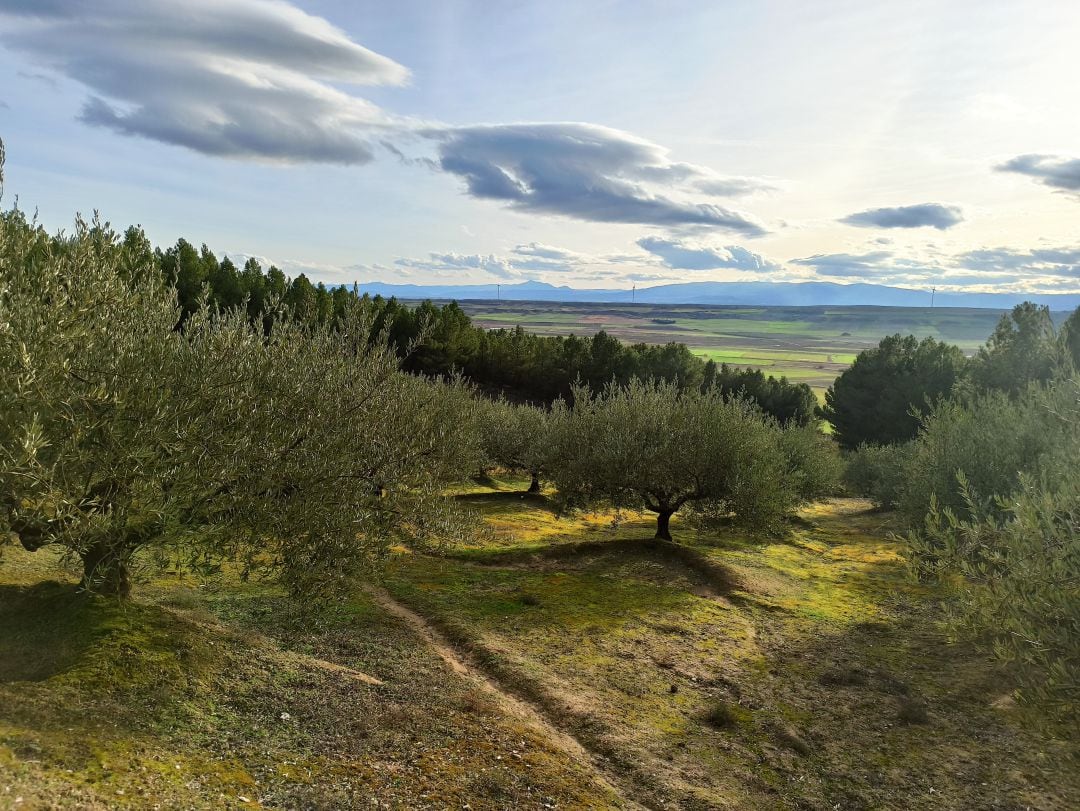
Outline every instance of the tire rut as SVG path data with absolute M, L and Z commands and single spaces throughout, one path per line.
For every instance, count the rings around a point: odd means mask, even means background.
M 560 748 L 591 767 L 594 780 L 598 786 L 618 797 L 625 807 L 637 811 L 648 811 L 652 808 L 631 797 L 632 791 L 619 776 L 612 774 L 603 762 L 603 756 L 591 750 L 576 737 L 558 726 L 540 706 L 517 695 L 484 672 L 482 668 L 471 662 L 469 656 L 460 652 L 444 634 L 424 617 L 396 599 L 383 589 L 369 585 L 366 590 L 380 607 L 407 623 L 422 637 L 452 671 L 472 682 L 494 699 L 500 709 L 530 724 Z

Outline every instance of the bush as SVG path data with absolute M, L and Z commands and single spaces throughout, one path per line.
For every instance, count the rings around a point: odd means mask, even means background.
M 875 445 L 865 444 L 847 455 L 842 480 L 849 493 L 871 499 L 881 509 L 894 509 L 899 501 L 905 479 L 906 467 L 912 452 L 912 443 L 894 445 Z
M 913 567 L 918 574 L 949 584 L 954 594 L 951 617 L 955 630 L 977 641 L 1014 669 L 1022 698 L 1039 703 L 1061 717 L 1078 720 L 1080 704 L 1080 479 L 1075 468 L 1080 452 L 1080 380 L 1075 379 L 1028 395 L 1031 409 L 1041 408 L 1044 414 L 1036 426 L 1052 437 L 1034 470 L 1021 474 L 1016 488 L 988 503 L 962 473 L 957 488 L 965 503 L 963 515 L 933 499 L 922 529 L 910 535 Z
M 780 434 L 780 447 L 786 461 L 789 483 L 801 501 L 812 501 L 836 494 L 840 487 L 844 464 L 835 442 L 815 427 L 790 425 Z
M 903 484 L 898 502 L 899 511 L 910 527 L 920 527 L 935 498 L 939 508 L 948 508 L 963 519 L 973 515 L 958 480 L 959 473 L 965 477 L 970 497 L 975 499 L 983 510 L 993 510 L 993 496 L 1010 494 L 1018 488 L 1021 473 L 1037 473 L 1043 455 L 1053 448 L 1062 427 L 1041 387 L 1033 386 L 1014 399 L 1002 392 L 990 392 L 964 400 L 956 399 L 938 404 L 924 421 L 922 430 L 903 468 Z

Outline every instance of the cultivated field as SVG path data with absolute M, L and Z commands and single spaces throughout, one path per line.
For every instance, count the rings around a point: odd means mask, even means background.
M 676 522 L 679 547 L 657 547 L 649 516 L 603 512 L 559 519 L 544 495 L 525 496 L 523 479 L 502 478 L 457 492 L 487 528 L 472 545 L 433 554 L 397 552 L 378 587 L 359 592 L 344 606 L 304 612 L 269 583 L 242 583 L 230 572 L 156 576 L 128 607 L 74 593 L 74 578 L 53 558 L 8 547 L 0 575 L 0 808 L 274 808 L 515 809 L 642 808 L 660 809 L 1075 808 L 1080 802 L 1076 741 L 1035 732 L 986 657 L 949 641 L 940 632 L 937 593 L 908 581 L 889 517 L 856 500 L 836 500 L 807 509 L 782 541 L 731 532 L 700 534 Z
M 478 325 L 488 328 L 520 326 L 540 335 L 590 335 L 602 329 L 625 341 L 659 344 L 675 341 L 685 343 L 697 354 L 736 366 L 759 368 L 767 373 L 807 383 L 820 394 L 851 361 L 859 351 L 877 345 L 881 338 L 894 333 L 928 336 L 959 345 L 966 353 L 973 353 L 991 333 L 1002 312 L 983 309 L 865 307 L 740 307 L 681 305 L 625 305 L 564 303 L 467 301 L 458 303 Z

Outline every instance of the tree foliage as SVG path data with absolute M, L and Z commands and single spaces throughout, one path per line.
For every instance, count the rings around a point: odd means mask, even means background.
M 742 396 L 751 400 L 760 408 L 783 425 L 810 426 L 817 422 L 816 413 L 817 401 L 812 389 L 807 384 L 790 382 L 784 377 L 767 376 L 758 369 L 740 369 L 723 364 L 717 367 L 715 361 L 709 360 L 704 369 L 702 388 L 716 387 L 722 394 Z
M 741 391 L 782 423 L 808 424 L 814 420 L 814 397 L 808 386 L 766 376 L 758 371 L 724 368 L 721 372 L 692 353 L 684 344 L 673 342 L 665 345 L 625 344 L 603 330 L 590 337 L 531 335 L 521 328 L 488 330 L 476 325 L 454 301 L 440 306 L 428 301 L 412 306 L 378 296 L 371 298 L 342 286 L 331 288 L 311 282 L 303 273 L 290 280 L 274 265 L 264 270 L 256 259 L 248 258 L 241 269 L 228 257 L 219 258 L 204 244 L 198 249 L 184 238 L 165 250 L 153 250 L 140 228 L 132 227 L 125 232 L 124 242 L 138 245 L 143 266 L 154 263 L 176 288 L 183 320 L 199 306 L 203 292 L 208 290 L 210 307 L 225 310 L 245 302 L 250 319 L 263 322 L 267 331 L 277 314 L 268 310 L 268 302 L 283 303 L 293 319 L 321 324 L 336 323 L 357 298 L 370 310 L 374 332 L 387 335 L 407 371 L 439 377 L 461 373 L 493 397 L 506 396 L 515 401 L 547 405 L 569 397 L 572 384 L 581 380 L 597 392 L 613 380 L 623 384 L 634 378 L 666 380 L 687 389 L 715 384 L 725 391 Z
M 1060 333 L 1063 346 L 1063 353 L 1074 371 L 1080 371 L 1080 306 L 1070 314 L 1063 325 Z
M 942 580 L 954 589 L 953 621 L 958 631 L 980 642 L 1014 669 L 1023 695 L 1075 721 L 1080 717 L 1080 480 L 1075 467 L 1080 454 L 1080 377 L 1049 388 L 1036 390 L 1033 404 L 1043 412 L 1039 425 L 1048 429 L 1054 438 L 1034 470 L 1027 468 L 1012 488 L 998 490 L 991 503 L 960 471 L 957 484 L 966 508 L 961 512 L 933 500 L 922 528 L 909 536 L 915 570 L 922 576 Z
M 713 388 L 704 392 L 681 389 L 669 382 L 633 380 L 625 385 L 610 384 L 599 396 L 584 386 L 575 387 L 573 407 L 552 438 L 552 476 L 563 498 L 577 504 L 603 500 L 618 506 L 644 508 L 658 515 L 656 537 L 670 541 L 669 517 L 687 504 L 705 521 L 731 516 L 740 524 L 760 530 L 771 528 L 798 499 L 781 443 L 781 429 L 746 399 L 725 397 Z
M 842 480 L 848 492 L 871 499 L 880 508 L 893 509 L 898 505 L 906 477 L 906 470 L 914 442 L 890 445 L 878 445 L 864 444 L 847 454 Z
M 892 335 L 882 340 L 877 347 L 859 353 L 851 367 L 844 371 L 827 390 L 821 415 L 832 424 L 837 441 L 846 449 L 854 449 L 866 443 L 882 445 L 911 441 L 918 432 L 921 415 L 927 413 L 935 401 L 948 395 L 965 372 L 966 358 L 957 347 L 928 338 L 920 341 L 913 336 Z
M 834 440 L 820 431 L 818 427 L 792 424 L 782 428 L 779 445 L 786 467 L 786 475 L 799 501 L 808 502 L 835 495 L 839 491 L 844 468 L 844 463 Z
M 71 239 L 51 238 L 15 210 L 2 215 L 0 237 L 0 517 L 28 550 L 55 543 L 82 560 L 86 587 L 123 596 L 129 590 L 131 566 L 157 556 L 191 564 L 232 557 L 249 570 L 275 570 L 296 594 L 328 593 L 345 586 L 396 538 L 435 539 L 455 526 L 438 491 L 441 483 L 475 468 L 478 453 L 471 393 L 460 383 L 438 384 L 400 372 L 394 349 L 372 333 L 369 314 L 354 300 L 336 326 L 300 321 L 277 311 L 269 334 L 240 308 L 219 310 L 205 293 L 193 306 L 179 305 L 155 265 L 145 266 L 144 246 L 136 239 L 119 240 L 105 225 L 79 222 Z M 203 261 L 191 250 L 182 261 Z
M 529 405 L 516 405 L 500 399 L 483 405 L 481 412 L 481 433 L 484 450 L 489 461 L 507 470 L 526 473 L 531 479 L 528 492 L 536 493 L 541 491 L 541 478 L 547 473 L 550 454 L 550 437 L 555 425 L 564 413 L 565 405 L 558 400 L 552 410 Z
M 978 496 L 983 510 L 992 510 L 994 496 L 1009 494 L 1018 488 L 1021 475 L 1037 473 L 1043 460 L 1059 440 L 1062 424 L 1047 407 L 1043 388 L 1033 385 L 1015 398 L 998 391 L 941 402 L 925 419 L 921 433 L 904 461 L 903 484 L 898 502 L 899 511 L 910 526 L 920 526 L 935 502 L 939 508 L 948 508 L 965 519 L 971 517 L 968 501 L 958 479 L 959 473 L 967 483 L 970 493 Z
M 1065 360 L 1062 344 L 1057 335 L 1049 308 L 1029 302 L 1024 302 L 1002 317 L 984 347 L 980 349 L 974 360 L 971 377 L 977 389 L 1002 391 L 1014 394 L 1021 392 L 1031 383 L 1048 381 L 1061 371 Z

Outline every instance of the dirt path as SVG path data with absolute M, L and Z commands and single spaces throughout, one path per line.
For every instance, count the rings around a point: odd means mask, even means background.
M 514 695 L 478 668 L 469 663 L 466 657 L 459 653 L 445 636 L 427 620 L 380 588 L 369 586 L 367 591 L 380 607 L 409 624 L 433 649 L 453 672 L 464 677 L 488 694 L 502 710 L 529 723 L 556 745 L 592 767 L 593 778 L 598 786 L 618 797 L 626 808 L 638 811 L 647 811 L 648 807 L 628 796 L 628 790 L 620 787 L 618 777 L 607 775 L 601 757 L 590 751 L 578 739 L 557 727 L 539 707 Z

